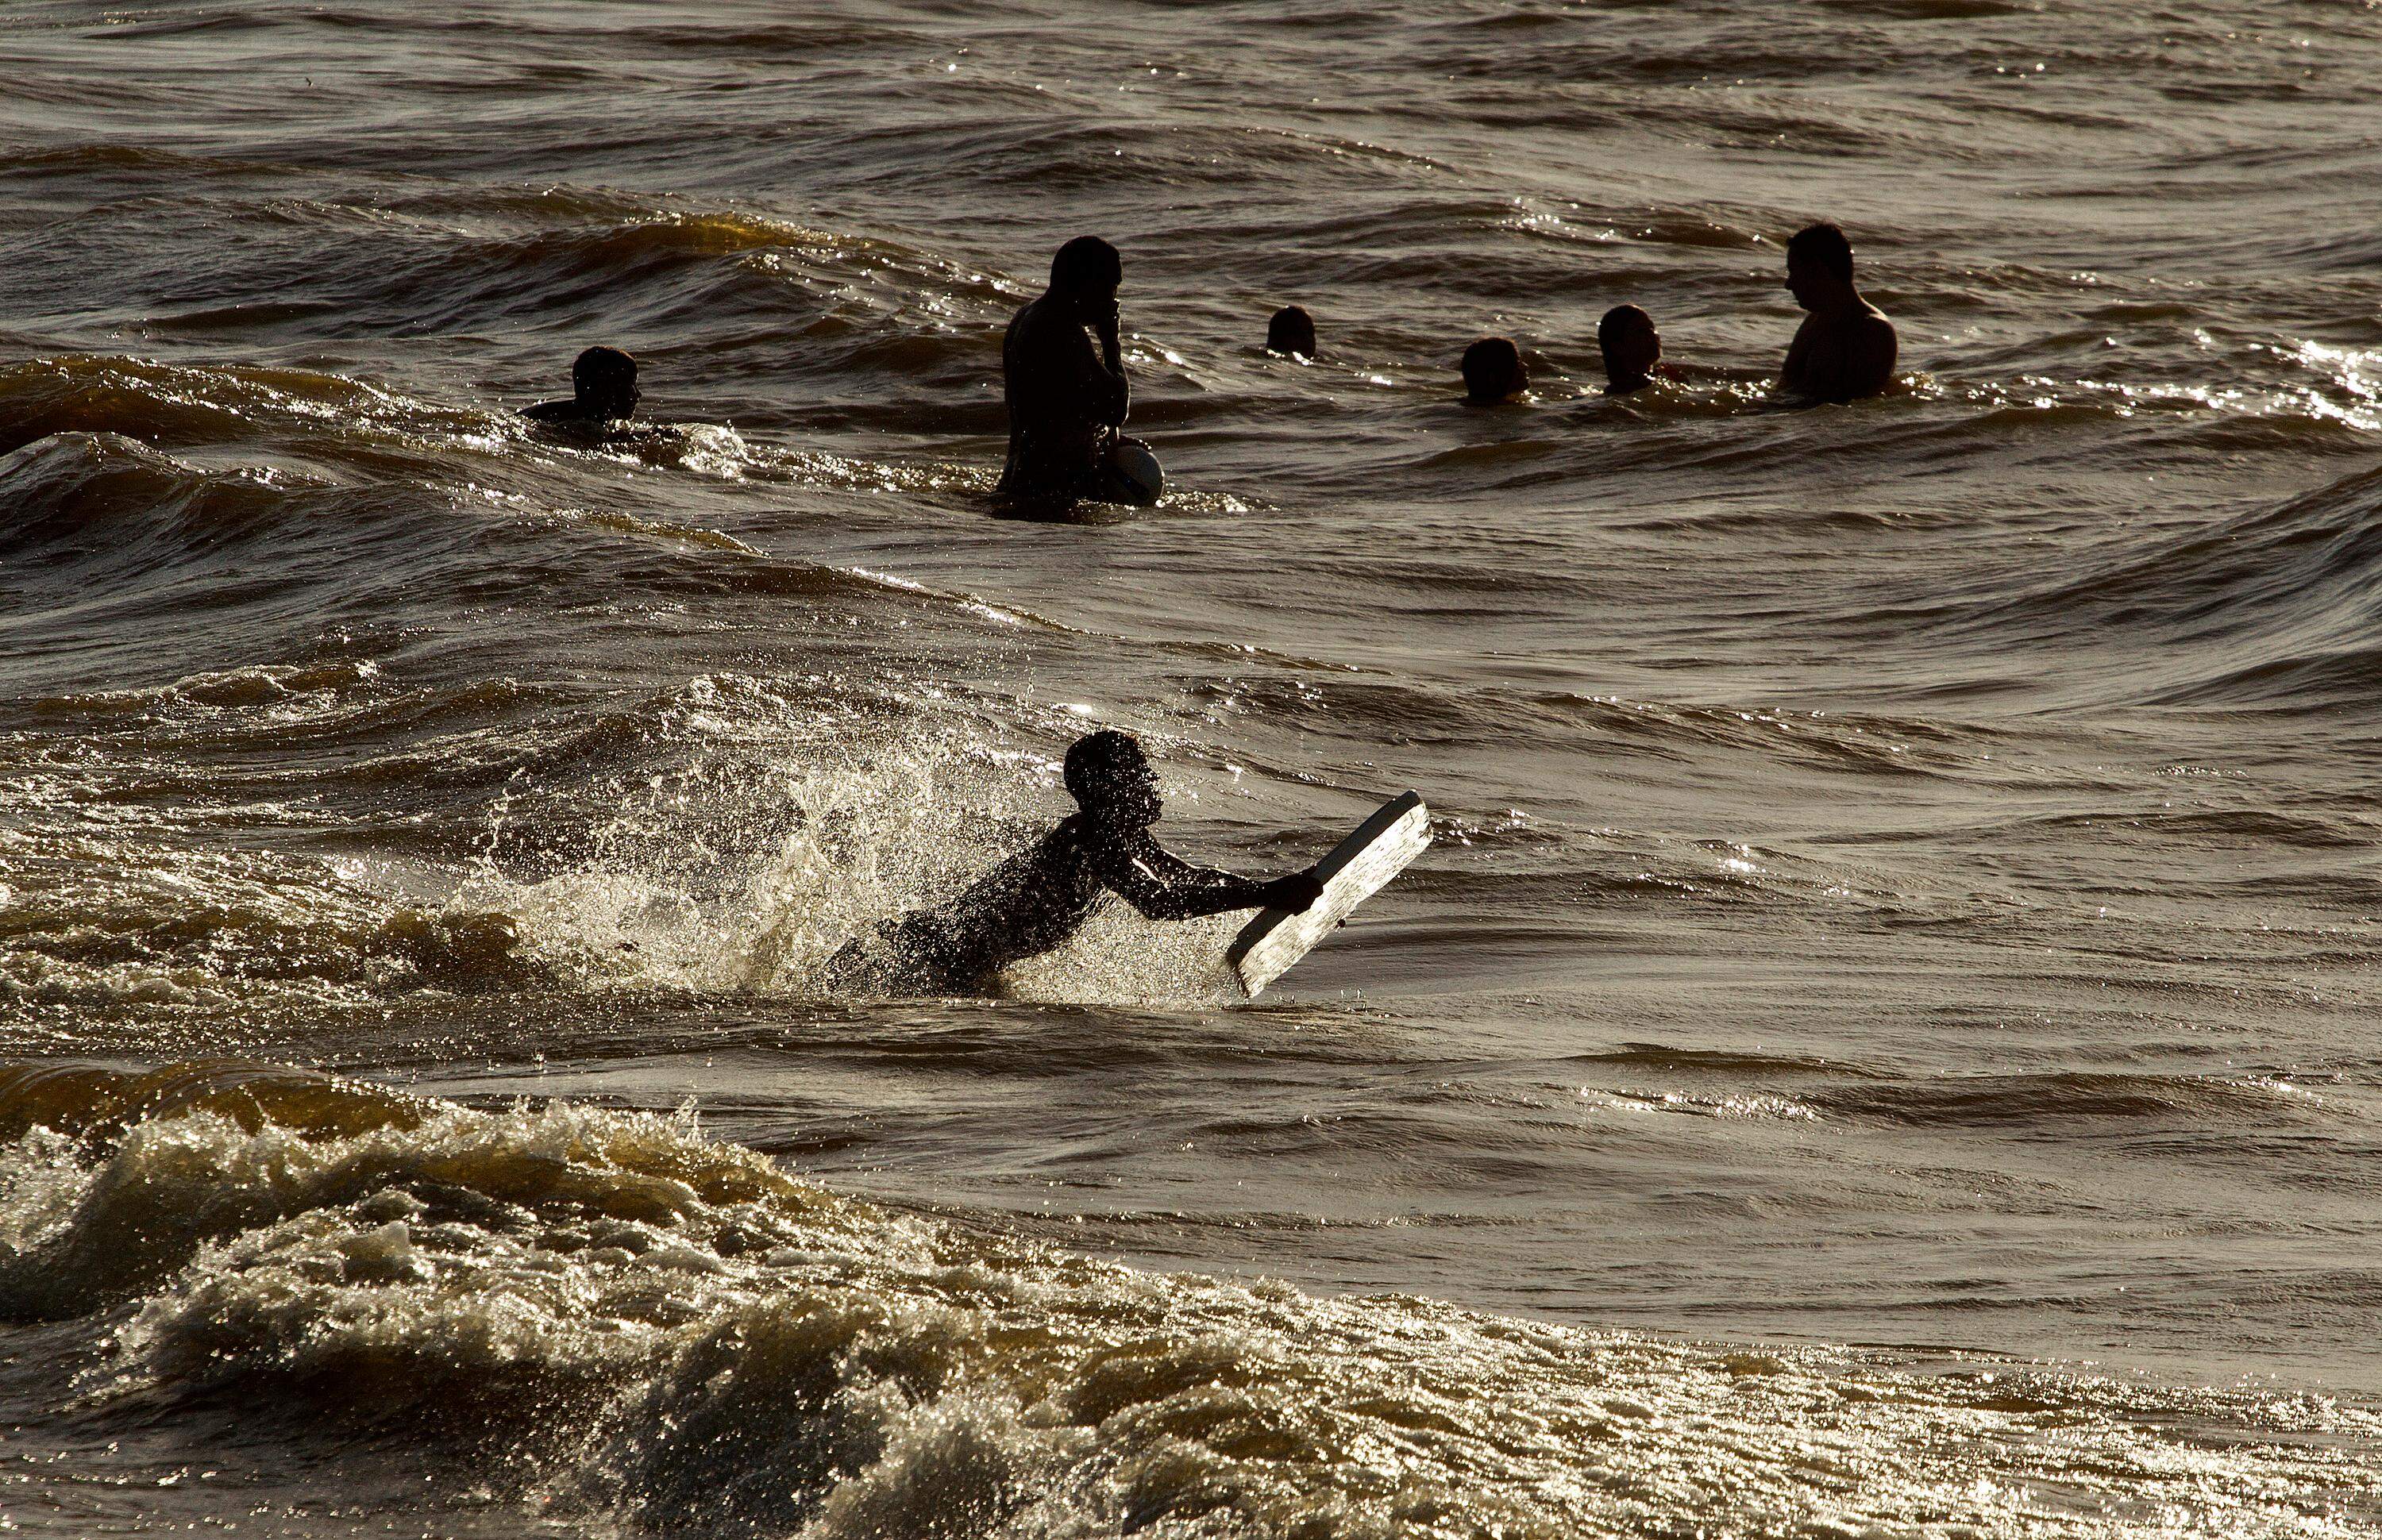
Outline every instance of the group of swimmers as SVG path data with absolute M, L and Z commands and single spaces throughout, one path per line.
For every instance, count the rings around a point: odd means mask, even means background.
M 1147 445 L 1122 434 L 1131 403 L 1120 343 L 1121 256 L 1110 242 L 1089 236 L 1072 238 L 1055 254 L 1047 290 L 1016 312 L 1004 335 L 1001 358 L 1010 445 L 996 495 L 1012 503 L 1042 505 L 1084 502 L 1149 506 L 1158 500 L 1164 480 Z M 1822 222 L 1799 230 L 1786 244 L 1786 287 L 1807 314 L 1786 353 L 1778 383 L 1788 394 L 1814 401 L 1845 402 L 1882 394 L 1893 379 L 1899 344 L 1892 322 L 1858 292 L 1850 242 L 1837 226 Z M 620 348 L 596 346 L 573 361 L 573 397 L 530 406 L 523 415 L 544 423 L 601 429 L 631 418 L 639 399 L 636 361 Z M 1626 303 L 1605 312 L 1597 336 L 1609 396 L 1626 396 L 1688 374 L 1664 359 L 1661 333 L 1645 309 Z M 1470 344 L 1459 363 L 1467 401 L 1482 407 L 1514 403 L 1529 393 L 1529 373 L 1515 341 L 1492 336 Z M 1320 356 L 1315 322 L 1303 305 L 1277 310 L 1268 324 L 1267 349 L 1306 361 Z
M 1078 812 L 940 907 L 900 915 L 849 941 L 827 962 L 819 983 L 833 993 L 964 995 L 997 991 L 1002 969 L 1065 944 L 1110 892 L 1152 920 L 1180 920 L 1246 908 L 1305 911 L 1324 890 L 1312 867 L 1265 882 L 1193 866 L 1164 850 L 1148 832 L 1162 813 L 1156 774 L 1131 736 L 1106 729 L 1082 738 L 1066 751 L 1062 776 Z M 1154 504 L 1162 481 L 1146 446 L 1122 434 L 1131 401 L 1120 349 L 1121 256 L 1107 240 L 1080 236 L 1059 249 L 1047 291 L 1020 309 L 1006 329 L 1001 353 L 1010 443 L 998 495 L 1013 502 Z M 1787 350 L 1778 382 L 1791 395 L 1836 403 L 1877 395 L 1891 383 L 1898 348 L 1893 324 L 1856 289 L 1850 243 L 1834 224 L 1800 229 L 1786 244 L 1786 287 L 1807 315 Z M 615 348 L 586 349 L 573 363 L 573 397 L 525 409 L 539 422 L 602 431 L 632 416 L 639 398 L 635 360 Z M 1660 333 L 1644 309 L 1622 304 L 1604 314 L 1597 333 L 1610 395 L 1627 395 L 1681 375 L 1663 360 Z M 1501 336 L 1474 342 L 1460 361 L 1467 401 L 1486 407 L 1516 401 L 1528 392 L 1529 375 L 1515 342 Z M 1312 315 L 1293 304 L 1271 316 L 1266 346 L 1277 353 L 1309 360 L 1320 354 Z
M 1790 395 L 1815 401 L 1841 403 L 1883 394 L 1891 383 L 1898 352 L 1898 338 L 1890 320 L 1858 292 L 1850 243 L 1838 226 L 1823 223 L 1802 228 L 1786 242 L 1786 287 L 1808 315 L 1787 348 L 1778 383 Z M 1664 360 L 1661 336 L 1651 314 L 1636 304 L 1619 304 L 1601 319 L 1597 338 L 1610 397 L 1630 394 L 1685 373 Z M 1495 406 L 1516 400 L 1529 390 L 1529 374 L 1514 341 L 1502 336 L 1482 338 L 1467 349 L 1460 366 L 1469 402 Z M 1281 336 L 1313 338 L 1312 323 L 1300 309 L 1282 325 Z
M 1118 341 L 1122 261 L 1113 246 L 1095 237 L 1078 237 L 1062 247 L 1053 261 L 1049 288 L 1016 312 L 1004 336 L 1002 361 L 1011 443 L 998 494 L 1019 502 L 1155 503 L 1163 482 L 1147 446 L 1122 434 L 1130 397 Z M 1893 324 L 1857 290 L 1851 244 L 1839 226 L 1823 222 L 1799 231 L 1786 242 L 1786 287 L 1807 315 L 1786 353 L 1778 383 L 1789 394 L 1817 401 L 1844 402 L 1881 394 L 1892 381 L 1899 346 Z M 1604 314 L 1597 333 L 1610 395 L 1627 395 L 1683 375 L 1662 359 L 1662 338 L 1650 313 L 1636 305 L 1621 305 Z M 1461 359 L 1467 400 L 1481 407 L 1516 402 L 1529 392 L 1529 372 L 1513 339 L 1494 336 L 1472 343 Z M 1270 318 L 1267 347 L 1277 353 L 1308 360 L 1320 354 L 1314 320 L 1303 306 L 1289 305 Z

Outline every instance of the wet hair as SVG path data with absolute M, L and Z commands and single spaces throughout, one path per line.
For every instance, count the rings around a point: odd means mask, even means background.
M 1609 350 L 1625 334 L 1634 331 L 1653 329 L 1653 323 L 1650 313 L 1636 304 L 1623 304 L 1613 307 L 1601 318 L 1597 335 L 1600 348 Z
M 1800 260 L 1819 264 L 1841 281 L 1850 282 L 1853 275 L 1853 257 L 1849 241 L 1838 226 L 1823 222 L 1808 226 L 1790 238 L 1786 247 L 1786 257 L 1790 263 Z
M 1269 350 L 1311 358 L 1317 351 L 1316 331 L 1312 316 L 1301 306 L 1293 303 L 1277 310 L 1270 319 L 1266 345 Z
M 1113 788 L 1119 776 L 1136 768 L 1146 770 L 1148 761 L 1135 737 L 1117 729 L 1102 729 L 1081 738 L 1069 747 L 1063 759 L 1063 779 L 1067 789 L 1077 802 L 1088 810 Z
M 1480 338 L 1469 346 L 1463 356 L 1460 367 L 1470 400 L 1484 404 L 1501 401 L 1527 388 L 1529 377 L 1515 343 L 1503 336 Z
M 638 366 L 632 356 L 622 349 L 606 346 L 587 348 L 575 359 L 571 369 L 574 392 L 583 395 L 612 385 L 634 385 Z
M 1122 284 L 1122 259 L 1114 247 L 1101 238 L 1084 236 L 1069 239 L 1055 254 L 1050 273 L 1052 288 L 1092 291 L 1114 289 Z

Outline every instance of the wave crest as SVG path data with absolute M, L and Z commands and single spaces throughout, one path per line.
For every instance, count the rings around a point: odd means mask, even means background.
M 2027 1491 L 2046 1483 L 2064 1492 L 2060 1534 L 2114 1534 L 2171 1495 L 2255 1533 L 2370 1499 L 2382 1419 L 2342 1403 L 2124 1386 L 2016 1371 L 1930 1378 L 1844 1352 L 1713 1349 L 1497 1319 L 1403 1298 L 1315 1300 L 1285 1287 L 1151 1274 L 845 1202 L 676 1119 L 557 1104 L 485 1114 L 285 1070 L 218 1065 L 134 1075 L 93 1069 L 0 1073 L 0 1112 L 20 1126 L 0 1212 L 11 1306 L 72 1315 L 130 1298 L 79 1388 L 87 1406 L 170 1407 L 191 1396 L 301 1406 L 313 1418 L 515 1451 L 514 1497 L 663 1533 L 861 1537 L 867 1534 L 1480 1537 L 1646 1534 L 1688 1512 L 1728 1534 L 1965 1523 L 2018 1534 L 2050 1523 Z

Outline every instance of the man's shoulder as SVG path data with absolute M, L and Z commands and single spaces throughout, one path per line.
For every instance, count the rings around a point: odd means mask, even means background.
M 1031 849 L 1038 853 L 1071 852 L 1088 848 L 1093 842 L 1088 823 L 1080 813 L 1069 815 L 1041 836 Z
M 1104 859 L 1136 859 L 1156 845 L 1154 837 L 1147 828 L 1117 825 L 1090 818 L 1078 812 L 1063 821 L 1045 838 L 1087 856 Z
M 1874 371 L 1863 382 L 1871 388 L 1883 389 L 1888 382 L 1899 352 L 1898 335 L 1893 323 L 1884 312 L 1871 305 L 1860 319 L 1855 331 L 1856 348 L 1864 371 Z
M 1012 320 L 1007 333 L 1011 339 L 1038 347 L 1091 348 L 1091 340 L 1083 324 L 1046 294 L 1022 307 Z

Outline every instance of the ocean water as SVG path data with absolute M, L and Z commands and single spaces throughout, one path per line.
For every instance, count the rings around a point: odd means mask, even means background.
M 2382 9 L 2337 2 L 1285 5 L 11 3 L 0 32 L 0 1517 L 26 1533 L 811 1537 L 2363 1534 L 2382 1527 Z M 985 1002 L 837 998 L 809 980 L 845 935 L 953 888 L 1065 811 L 1056 756 L 1090 726 L 1138 732 L 1164 776 L 1172 849 L 1271 874 L 1411 786 L 1436 813 L 1431 852 L 1260 1002 L 1236 1005 L 1218 962 L 1229 919 L 1163 927 L 1113 911 Z M 1172 477 L 1160 508 L 1058 523 L 998 518 L 1000 330 L 1071 235 L 1118 243 L 1134 419 Z M 1790 410 L 1766 386 L 1795 324 L 1780 246 L 1810 218 L 1839 220 L 1903 341 L 1898 388 L 1859 406 Z M 639 355 L 650 430 L 610 446 L 542 438 L 514 416 L 598 341 Z M 1625 299 L 1651 310 L 1688 382 L 1603 398 L 1594 323 Z M 1526 406 L 1464 409 L 1455 360 L 1485 333 L 1516 336 L 1535 374 Z M 1318 317 L 1321 359 L 1266 356 L 1266 314 L 1296 300 Z

